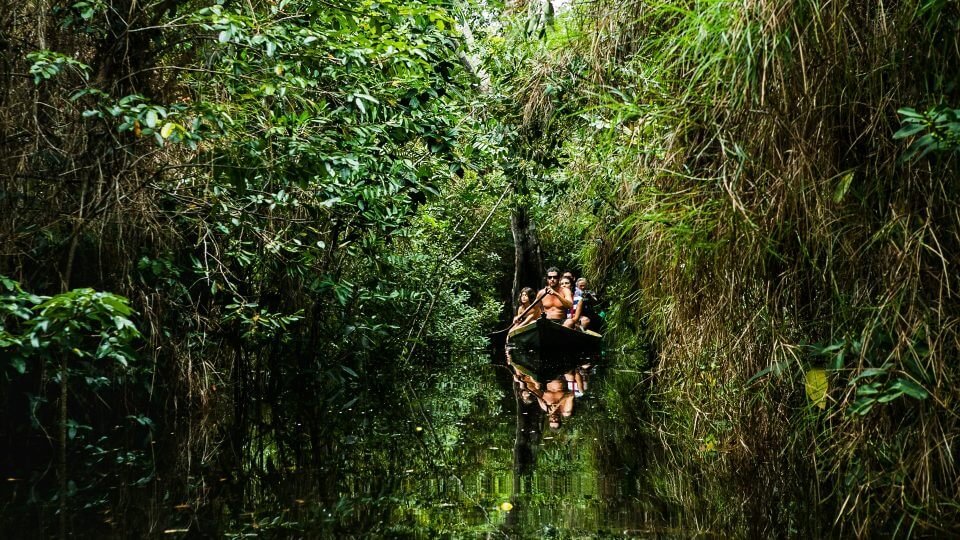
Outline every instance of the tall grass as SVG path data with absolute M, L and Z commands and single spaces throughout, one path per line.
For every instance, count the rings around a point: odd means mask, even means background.
M 845 533 L 956 531 L 957 368 L 960 219 L 956 153 L 942 152 L 905 160 L 906 143 L 892 136 L 900 127 L 899 108 L 960 104 L 960 6 L 952 2 L 911 0 L 901 2 L 796 0 L 791 2 L 700 0 L 660 2 L 632 1 L 591 3 L 582 20 L 594 38 L 586 46 L 596 82 L 603 85 L 592 111 L 610 127 L 574 137 L 578 149 L 594 143 L 600 150 L 575 158 L 568 168 L 608 210 L 598 215 L 585 258 L 603 281 L 639 293 L 615 299 L 612 331 L 634 335 L 641 330 L 656 346 L 655 384 L 667 395 L 678 425 L 677 440 L 697 445 L 712 436 L 726 462 L 745 469 L 774 461 L 779 472 L 817 471 L 814 496 L 829 503 L 830 518 Z M 827 367 L 829 387 L 826 410 L 820 411 L 805 394 L 804 373 Z

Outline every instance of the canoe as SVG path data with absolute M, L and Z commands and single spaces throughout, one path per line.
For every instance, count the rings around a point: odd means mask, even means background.
M 560 324 L 542 318 L 532 323 L 512 330 L 507 337 L 507 356 L 513 364 L 523 372 L 541 381 L 547 381 L 559 377 L 564 373 L 582 365 L 596 362 L 600 351 L 601 334 L 590 331 L 582 332 L 564 327 Z
M 542 350 L 547 349 L 568 352 L 595 352 L 599 350 L 602 335 L 591 331 L 580 331 L 569 328 L 545 318 L 539 318 L 533 322 L 509 331 L 507 338 L 507 345 L 515 349 Z

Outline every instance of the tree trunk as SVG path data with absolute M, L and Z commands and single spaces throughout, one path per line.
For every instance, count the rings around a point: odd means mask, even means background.
M 512 291 L 513 313 L 516 313 L 519 293 L 522 288 L 527 287 L 540 288 L 543 274 L 543 265 L 540 247 L 535 225 L 526 209 L 521 207 L 513 210 L 511 217 L 511 227 L 515 248 L 515 270 Z

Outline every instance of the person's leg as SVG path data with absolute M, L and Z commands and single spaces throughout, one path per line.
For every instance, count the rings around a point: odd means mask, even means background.
M 563 321 L 562 325 L 568 328 L 574 328 L 575 324 L 575 320 L 569 318 L 564 320 Z
M 568 394 L 562 403 L 560 408 L 561 416 L 568 418 L 572 416 L 574 408 L 574 396 Z
M 585 381 L 579 369 L 574 371 L 574 379 L 576 387 L 574 391 L 575 396 L 578 397 L 582 396 L 586 389 Z

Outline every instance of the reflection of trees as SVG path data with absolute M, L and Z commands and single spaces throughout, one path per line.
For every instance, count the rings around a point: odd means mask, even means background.
M 540 441 L 543 410 L 532 394 L 525 394 L 532 397 L 525 400 L 519 387 L 514 384 L 514 391 L 516 399 L 516 436 L 514 451 L 515 488 L 519 487 L 517 475 L 525 475 L 530 473 L 535 463 L 535 450 Z
M 480 358 L 464 357 L 451 369 L 418 370 L 415 377 L 401 383 L 386 358 L 380 364 L 389 376 L 365 377 L 354 391 L 352 405 L 346 408 L 322 396 L 292 411 L 282 399 L 274 403 L 252 398 L 244 403 L 243 424 L 213 419 L 206 427 L 209 447 L 217 448 L 205 456 L 204 475 L 185 488 L 162 486 L 176 492 L 176 504 L 190 502 L 192 509 L 176 510 L 172 518 L 163 517 L 164 528 L 185 528 L 188 523 L 203 536 L 223 536 L 225 532 L 283 537 L 337 538 L 354 537 L 433 537 L 457 527 L 490 528 L 486 521 L 476 524 L 479 505 L 494 505 L 472 491 L 476 484 L 459 485 L 459 476 L 508 475 L 506 454 L 512 441 L 509 423 L 501 417 L 503 392 Z M 487 459 L 491 447 L 503 448 L 504 460 Z M 169 510 L 174 503 L 157 502 L 165 507 L 153 511 Z M 191 437 L 170 437 L 181 442 Z M 503 501 L 503 492 L 494 500 Z M 307 405 L 317 410 L 311 415 Z
M 507 516 L 503 528 L 506 533 L 519 532 L 522 527 L 523 503 L 522 499 L 532 487 L 538 452 L 540 447 L 544 421 L 556 423 L 558 429 L 562 420 L 572 415 L 574 396 L 572 382 L 578 378 L 576 368 L 585 361 L 577 355 L 558 355 L 540 356 L 539 352 L 531 354 L 516 350 L 506 350 L 506 363 L 511 375 L 511 388 L 515 403 L 516 424 L 513 457 L 513 476 L 511 501 L 514 506 Z M 579 383 L 582 389 L 582 378 Z
M 541 440 L 542 410 L 536 401 L 525 402 L 521 395 L 520 389 L 515 383 L 513 387 L 516 400 L 516 430 L 513 456 L 514 462 L 511 500 L 514 506 L 514 510 L 508 514 L 504 526 L 509 531 L 516 530 L 520 525 L 520 517 L 522 513 L 522 504 L 518 502 L 518 496 L 524 492 L 524 485 L 529 487 L 536 462 L 536 454 Z
M 537 398 L 527 383 L 520 379 L 512 364 L 508 362 L 512 375 L 511 384 L 515 400 L 516 426 L 513 456 L 512 492 L 511 499 L 514 509 L 507 516 L 504 525 L 506 531 L 516 531 L 521 524 L 522 504 L 517 500 L 524 491 L 524 485 L 529 486 L 536 462 L 536 454 L 541 441 L 543 412 Z

